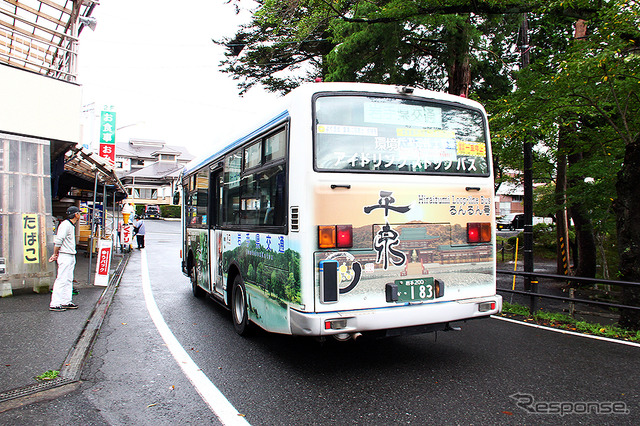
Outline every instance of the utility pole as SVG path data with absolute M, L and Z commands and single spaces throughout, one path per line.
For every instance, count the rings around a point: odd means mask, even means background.
M 524 156 L 524 272 L 533 272 L 534 268 L 533 253 L 533 226 L 532 222 L 533 214 L 533 179 L 532 172 L 533 156 L 532 151 L 533 147 L 533 143 L 530 133 L 526 138 L 524 142 L 523 152 Z M 527 13 L 524 13 L 521 31 L 521 68 L 523 69 L 529 66 L 529 51 L 528 22 Z M 538 293 L 538 282 L 536 277 L 528 276 L 525 279 L 525 290 L 530 291 L 534 293 Z M 531 295 L 530 302 L 530 313 L 533 314 L 537 309 L 537 297 Z

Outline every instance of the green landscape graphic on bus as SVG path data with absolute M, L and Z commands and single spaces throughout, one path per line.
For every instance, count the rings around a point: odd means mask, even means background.
M 267 296 L 278 299 L 283 302 L 299 305 L 301 301 L 300 274 L 300 254 L 293 250 L 284 248 L 284 237 L 275 235 L 251 234 L 253 238 L 247 238 L 250 234 L 238 234 L 237 238 L 241 240 L 238 246 L 231 250 L 223 251 L 223 267 L 226 272 L 234 259 L 239 264 L 240 270 L 245 271 L 242 276 L 248 283 L 253 284 L 261 288 Z M 263 246 L 260 242 L 261 237 L 264 241 Z
M 205 232 L 201 232 L 196 235 L 195 254 L 195 258 L 196 276 L 199 284 L 205 288 L 209 288 L 209 249 L 208 234 Z

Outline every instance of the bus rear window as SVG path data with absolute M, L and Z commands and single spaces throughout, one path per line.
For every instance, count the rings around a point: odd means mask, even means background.
M 483 114 L 479 111 L 439 103 L 388 97 L 349 96 L 320 96 L 315 101 L 315 168 L 320 171 L 388 172 L 468 175 L 489 175 L 487 159 L 487 144 Z

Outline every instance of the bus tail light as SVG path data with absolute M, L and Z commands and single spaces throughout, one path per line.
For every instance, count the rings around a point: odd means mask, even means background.
M 491 223 L 467 223 L 467 239 L 468 243 L 478 243 L 491 242 Z
M 329 320 L 325 320 L 325 330 L 338 330 L 345 329 L 347 326 L 347 319 L 331 319 Z
M 435 292 L 435 296 L 436 298 L 440 298 L 444 296 L 444 282 L 438 279 L 435 279 L 434 282 Z
M 479 312 L 483 312 L 492 311 L 496 309 L 496 303 L 494 302 L 483 302 L 478 305 L 478 310 Z
M 329 226 L 323 225 L 318 226 L 318 240 L 319 248 L 350 248 L 353 244 L 353 240 L 352 225 L 331 225 Z
M 319 248 L 336 248 L 336 226 L 322 226 L 322 225 L 318 227 L 318 240 Z
M 348 248 L 352 247 L 352 225 L 337 225 L 336 230 L 337 228 L 337 248 Z

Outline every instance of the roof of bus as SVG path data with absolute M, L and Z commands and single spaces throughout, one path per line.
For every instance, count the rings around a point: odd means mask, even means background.
M 324 92 L 362 92 L 399 94 L 457 103 L 485 111 L 482 105 L 475 101 L 465 98 L 441 92 L 437 92 L 415 88 L 409 88 L 406 92 L 401 91 L 405 86 L 388 85 L 367 83 L 325 82 L 305 84 L 295 89 L 280 99 L 268 119 L 263 119 L 248 133 L 243 134 L 222 148 L 211 154 L 196 159 L 189 163 L 184 170 L 184 176 L 200 169 L 216 158 L 260 134 L 289 117 L 289 105 L 297 99 L 307 99 L 317 93 Z

